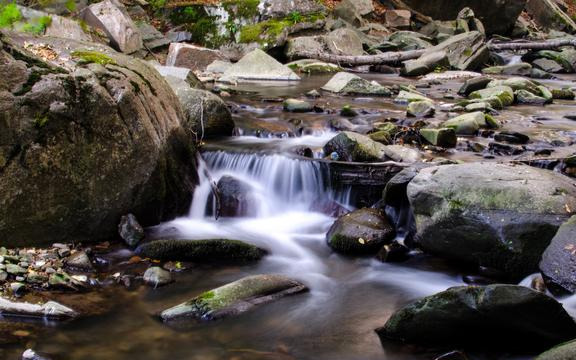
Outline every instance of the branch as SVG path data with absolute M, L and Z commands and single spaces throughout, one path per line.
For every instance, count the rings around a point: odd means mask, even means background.
M 326 53 L 321 53 L 309 51 L 301 51 L 294 53 L 293 57 L 314 59 L 326 62 L 352 66 L 371 65 L 389 63 L 395 63 L 407 60 L 419 58 L 426 50 L 409 50 L 411 51 L 391 52 L 375 55 L 363 55 L 357 56 L 337 55 Z
M 488 44 L 489 49 L 493 51 L 498 50 L 547 50 L 554 49 L 565 46 L 576 46 L 576 39 L 560 39 L 558 40 L 543 41 L 533 42 L 519 41 L 515 42 L 493 43 Z

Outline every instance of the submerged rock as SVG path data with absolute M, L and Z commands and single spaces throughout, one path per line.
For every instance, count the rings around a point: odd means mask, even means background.
M 294 99 L 286 99 L 283 104 L 284 110 L 290 112 L 309 112 L 313 110 L 313 105 L 308 102 L 302 100 Z
M 512 279 L 519 279 L 536 271 L 542 254 L 560 226 L 571 214 L 566 209 L 576 209 L 576 189 L 567 177 L 553 172 L 528 166 L 482 163 L 448 165 L 424 169 L 408 184 L 408 195 L 417 227 L 417 242 L 424 251 L 451 259 L 501 270 Z
M 475 91 L 469 94 L 469 99 L 477 99 L 485 101 L 489 99 L 494 97 L 498 98 L 503 106 L 509 106 L 513 104 L 515 99 L 514 94 L 514 88 L 504 85 L 489 87 L 485 89 Z
M 229 67 L 222 75 L 219 81 L 226 82 L 235 82 L 241 80 L 276 80 L 289 81 L 300 80 L 300 77 L 293 72 L 290 68 L 282 64 L 272 57 L 260 49 L 256 49 L 246 55 L 236 63 Z
M 540 262 L 540 269 L 546 280 L 563 289 L 572 293 L 576 292 L 576 258 L 575 254 L 576 248 L 576 216 L 573 216 L 561 226 L 545 251 Z
M 144 282 L 149 285 L 155 287 L 163 286 L 172 283 L 174 280 L 171 273 L 165 270 L 160 267 L 155 266 L 147 269 L 144 274 L 143 277 Z
M 79 315 L 76 311 L 56 302 L 50 301 L 43 304 L 33 304 L 25 302 L 14 302 L 0 296 L 0 315 L 7 316 L 15 316 L 38 317 L 52 319 L 65 319 L 74 318 Z
M 324 147 L 324 153 L 329 154 L 336 152 L 341 161 L 363 162 L 378 161 L 384 157 L 385 146 L 371 139 L 367 136 L 352 132 L 345 131 L 330 140 Z
M 352 212 L 337 219 L 328 232 L 326 236 L 328 244 L 333 250 L 346 255 L 356 255 L 375 254 L 385 245 L 390 244 L 396 235 L 394 229 L 389 223 L 384 213 L 377 209 L 364 208 Z
M 248 311 L 257 306 L 277 300 L 283 297 L 300 293 L 307 291 L 307 287 L 299 282 L 280 275 L 256 275 L 243 278 L 234 282 L 206 292 L 184 303 L 163 311 L 159 316 L 165 321 L 183 320 L 190 319 L 209 321 L 236 316 Z
M 256 261 L 262 258 L 266 253 L 266 251 L 255 246 L 236 240 L 219 239 L 205 240 L 165 239 L 158 239 L 142 244 L 136 249 L 136 253 L 142 257 L 146 257 L 158 260 L 187 261 L 203 263 L 244 263 Z
M 345 72 L 339 72 L 327 83 L 321 88 L 323 90 L 344 95 L 364 95 L 387 96 L 391 95 L 390 89 L 375 82 L 366 80 L 356 75 Z
M 541 349 L 574 338 L 576 334 L 576 323 L 556 300 L 541 293 L 522 286 L 496 284 L 483 287 L 455 287 L 434 295 L 422 299 L 395 312 L 382 328 L 376 330 L 382 341 L 394 340 L 435 346 L 442 345 L 460 345 L 486 350 L 489 343 L 492 347 Z

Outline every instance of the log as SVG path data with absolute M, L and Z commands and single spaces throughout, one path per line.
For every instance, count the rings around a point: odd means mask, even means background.
M 540 41 L 536 42 L 520 41 L 509 42 L 499 43 L 489 43 L 488 46 L 491 51 L 508 50 L 549 50 L 554 49 L 565 46 L 576 46 L 576 39 L 558 39 L 560 40 Z

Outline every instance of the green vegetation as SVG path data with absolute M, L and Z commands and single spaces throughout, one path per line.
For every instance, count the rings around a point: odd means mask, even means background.
M 294 22 L 297 18 L 301 22 L 314 22 L 325 17 L 321 14 L 313 14 L 305 16 L 298 15 L 297 17 L 292 14 L 284 19 L 272 19 L 254 24 L 244 26 L 241 30 L 239 42 L 246 43 L 256 42 L 262 44 L 273 42 L 285 29 L 295 24 Z
M 102 65 L 116 64 L 115 60 L 105 54 L 96 51 L 84 50 L 78 50 L 71 53 L 72 58 L 78 59 L 80 63 L 85 64 L 94 63 Z
M 41 34 L 45 32 L 46 28 L 50 26 L 52 20 L 51 16 L 43 16 L 37 19 L 34 19 L 30 22 L 24 24 L 24 31 L 29 32 L 35 34 Z
M 36 128 L 40 129 L 44 127 L 47 123 L 49 119 L 47 115 L 46 114 L 42 115 L 43 114 L 37 114 L 35 118 L 34 124 Z
M 0 28 L 5 28 L 10 27 L 16 22 L 22 19 L 22 15 L 16 4 L 17 3 L 4 3 L 0 2 Z
M 66 9 L 70 12 L 72 13 L 73 12 L 76 10 L 76 4 L 75 0 L 67 0 L 65 4 Z

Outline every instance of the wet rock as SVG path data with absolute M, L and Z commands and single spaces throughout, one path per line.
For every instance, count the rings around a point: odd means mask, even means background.
M 216 186 L 219 196 L 220 205 L 219 212 L 220 217 L 241 217 L 254 216 L 259 201 L 253 196 L 253 189 L 251 185 L 232 176 L 223 176 L 218 182 Z
M 572 293 L 576 292 L 576 275 L 574 271 L 576 263 L 574 255 L 574 250 L 576 250 L 576 216 L 573 216 L 561 226 L 544 253 L 540 265 L 540 269 L 546 280 L 558 287 Z
M 383 147 L 383 152 L 386 158 L 396 162 L 409 163 L 414 163 L 419 161 L 423 158 L 419 151 L 404 145 L 387 145 Z
M 413 102 L 422 102 L 420 101 L 426 102 L 433 103 L 433 101 L 425 96 L 418 93 L 407 91 L 402 89 L 394 100 L 395 102 L 403 104 L 409 104 Z
M 315 60 L 307 59 L 299 60 L 287 64 L 292 70 L 308 74 L 315 74 L 334 73 L 342 71 L 342 68 L 335 64 L 327 63 Z
M 482 66 L 489 59 L 489 51 L 485 44 L 485 40 L 484 35 L 477 31 L 472 31 L 451 37 L 445 41 L 431 48 L 427 49 L 425 55 L 437 52 L 446 52 L 451 67 L 458 70 L 475 70 Z
M 350 73 L 344 72 L 340 72 L 333 76 L 331 80 L 322 87 L 323 90 L 344 95 L 363 95 L 386 96 L 390 96 L 391 92 L 387 87 L 381 85 L 374 81 L 369 81 Z
M 372 140 L 369 137 L 356 133 L 345 131 L 330 140 L 323 148 L 325 154 L 337 153 L 341 161 L 363 162 L 378 161 L 384 157 L 384 145 Z
M 382 262 L 392 263 L 405 261 L 409 259 L 409 254 L 410 250 L 406 247 L 394 241 L 393 243 L 385 245 L 380 249 L 375 258 Z
M 432 145 L 447 148 L 451 148 L 456 146 L 457 142 L 457 138 L 455 130 L 451 128 L 431 129 L 426 128 L 419 130 L 420 134 L 426 141 Z
M 83 271 L 90 272 L 94 270 L 93 266 L 90 259 L 87 254 L 83 251 L 78 251 L 66 259 L 66 266 L 79 271 Z
M 160 260 L 187 261 L 203 263 L 245 263 L 260 260 L 267 252 L 257 247 L 240 241 L 223 239 L 203 240 L 169 239 L 158 239 L 142 244 L 136 249 L 136 253 L 140 256 Z
M 479 348 L 486 350 L 487 343 L 495 347 L 514 348 L 519 346 L 523 348 L 540 349 L 568 340 L 576 336 L 576 324 L 559 303 L 552 298 L 528 288 L 512 285 L 496 285 L 481 287 L 455 287 L 434 295 L 427 297 L 407 306 L 393 314 L 383 327 L 376 330 L 382 341 L 399 340 L 410 343 L 420 343 L 430 345 L 462 345 Z M 509 333 L 514 333 L 515 337 L 510 337 Z
M 485 89 L 488 84 L 492 81 L 492 78 L 484 76 L 467 79 L 459 90 L 457 94 L 468 97 L 472 93 L 479 90 Z
M 530 76 L 532 70 L 532 66 L 527 63 L 519 63 L 515 64 L 512 64 L 500 66 L 495 66 L 486 68 L 481 71 L 485 74 L 496 75 L 511 75 L 526 76 Z
M 379 210 L 364 208 L 345 215 L 337 219 L 328 232 L 326 237 L 328 244 L 333 250 L 346 255 L 353 255 L 374 254 L 383 246 L 391 243 L 395 236 L 395 230 L 389 223 L 384 213 Z
M 174 280 L 171 273 L 159 267 L 149 267 L 145 272 L 143 276 L 144 282 L 149 285 L 154 287 L 158 287 L 166 285 L 172 283 Z
M 511 279 L 519 279 L 536 271 L 542 254 L 551 241 L 560 225 L 571 216 L 566 209 L 576 209 L 576 190 L 567 177 L 556 173 L 527 166 L 483 163 L 449 165 L 423 169 L 408 185 L 408 194 L 418 230 L 417 241 L 424 251 L 447 258 L 501 270 Z
M 369 138 L 377 142 L 387 145 L 394 143 L 394 137 L 401 131 L 400 127 L 394 124 L 390 123 L 385 123 L 377 128 L 375 131 L 368 134 Z
M 38 353 L 31 349 L 26 349 L 22 355 L 21 360 L 50 360 L 50 358 L 46 356 L 38 354 Z
M 124 6 L 117 2 L 110 0 L 106 0 L 101 2 L 90 5 L 83 13 L 83 19 L 89 25 L 100 29 L 105 32 L 109 39 L 112 46 L 117 50 L 128 54 L 133 53 L 141 49 L 143 45 L 141 34 L 138 28 L 129 16 Z
M 474 112 L 458 116 L 445 122 L 441 126 L 444 128 L 449 128 L 454 129 L 457 135 L 473 135 L 482 128 L 496 128 L 499 126 L 492 117 L 482 112 Z
M 536 95 L 541 95 L 541 91 L 538 84 L 532 80 L 520 77 L 513 77 L 502 80 L 494 80 L 487 85 L 488 90 L 491 88 L 496 88 L 509 87 L 514 91 L 523 90 L 528 91 Z
M 564 68 L 554 60 L 543 58 L 533 60 L 532 65 L 535 67 L 544 71 L 548 73 L 557 73 L 564 72 Z
M 346 105 L 344 106 L 343 106 L 340 112 L 340 115 L 346 117 L 354 117 L 358 116 L 358 114 L 350 105 Z
M 477 99 L 486 100 L 494 97 L 498 98 L 503 106 L 509 106 L 513 104 L 515 98 L 514 93 L 514 89 L 508 86 L 496 86 L 472 92 L 469 96 L 470 99 Z
M 543 98 L 544 97 L 537 96 L 530 92 L 525 90 L 519 90 L 515 92 L 516 101 L 520 104 L 533 105 L 544 105 L 549 102 L 547 99 Z
M 243 278 L 234 282 L 206 292 L 184 303 L 163 311 L 159 316 L 165 321 L 184 320 L 188 319 L 210 321 L 237 316 L 252 309 L 257 306 L 274 301 L 283 297 L 300 293 L 307 291 L 307 287 L 300 282 L 278 275 L 256 275 Z
M 131 247 L 135 247 L 143 239 L 145 235 L 143 227 L 139 223 L 135 216 L 133 214 L 123 215 L 118 226 L 118 230 L 120 237 Z
M 568 89 L 552 89 L 551 92 L 553 96 L 553 99 L 570 100 L 574 100 L 576 96 L 576 95 L 572 90 Z
M 418 76 L 425 75 L 437 69 L 446 69 L 450 67 L 450 63 L 446 51 L 437 51 L 429 53 L 423 55 L 417 59 L 405 61 L 403 63 L 403 67 L 400 73 L 405 76 Z
M 524 152 L 525 150 L 523 147 L 495 142 L 490 142 L 488 147 L 489 151 L 491 154 L 500 155 L 518 155 Z
M 39 317 L 51 319 L 65 319 L 77 317 L 79 314 L 75 311 L 67 307 L 56 302 L 50 301 L 43 304 L 33 304 L 25 302 L 14 302 L 4 298 L 0 297 L 0 314 L 6 316 L 20 316 Z
M 530 138 L 526 135 L 516 132 L 503 131 L 495 135 L 494 139 L 497 141 L 503 141 L 514 144 L 525 144 L 529 142 Z
M 13 282 L 11 283 L 10 284 L 10 288 L 11 292 L 14 296 L 19 297 L 23 296 L 26 291 L 26 286 L 24 283 L 18 282 Z
M 226 70 L 219 81 L 226 82 L 235 82 L 241 80 L 276 80 L 289 81 L 300 80 L 300 77 L 293 72 L 290 68 L 280 63 L 260 49 L 256 49 L 246 55 L 236 63 Z
M 536 357 L 535 360 L 571 360 L 576 358 L 576 339 L 568 342 L 558 345 Z
M 228 59 L 219 51 L 185 43 L 171 43 L 166 61 L 166 66 L 181 67 L 197 71 L 205 71 L 209 65 L 214 63 L 216 61 L 228 61 Z
M 435 107 L 433 103 L 428 101 L 415 101 L 409 103 L 407 110 L 407 116 L 414 117 L 432 117 L 435 113 Z
M 308 102 L 296 99 L 288 99 L 284 101 L 283 106 L 285 111 L 292 112 L 309 112 L 313 110 L 313 105 Z

